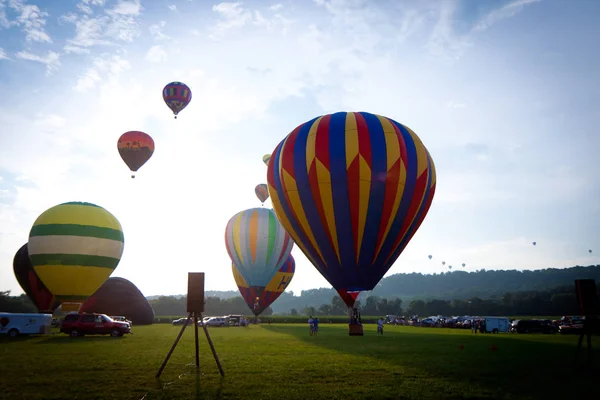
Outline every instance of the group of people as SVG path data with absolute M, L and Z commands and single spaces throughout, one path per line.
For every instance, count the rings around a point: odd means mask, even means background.
M 313 318 L 311 315 L 308 320 L 309 328 L 309 332 L 310 336 L 316 336 L 318 333 L 318 326 L 319 322 L 317 317 Z

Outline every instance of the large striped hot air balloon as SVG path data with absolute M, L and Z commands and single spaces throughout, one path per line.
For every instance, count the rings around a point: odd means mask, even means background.
M 415 133 L 404 125 L 385 117 L 364 112 L 341 112 L 315 118 L 299 126 L 280 142 L 273 152 L 268 165 L 267 178 L 274 211 L 284 227 L 311 262 L 338 292 L 348 306 L 352 308 L 359 291 L 372 290 L 400 255 L 421 224 L 431 205 L 436 185 L 435 167 L 427 150 Z
M 229 220 L 226 227 L 225 236 L 226 248 L 233 263 L 249 287 L 255 288 L 258 297 L 259 296 L 288 258 L 293 246 L 293 241 L 277 219 L 273 210 L 264 208 L 252 208 L 238 213 Z
M 70 202 L 58 205 L 47 210 L 36 219 L 30 232 L 28 246 L 30 259 L 39 278 L 61 303 L 63 311 L 77 311 L 83 302 L 89 297 L 107 280 L 119 263 L 124 248 L 124 237 L 120 223 L 113 215 L 103 208 L 90 203 Z
M 255 316 L 259 315 L 277 299 L 285 290 L 292 280 L 295 270 L 295 261 L 291 254 L 290 254 L 285 262 L 265 288 L 250 286 L 248 284 L 238 271 L 236 266 L 232 262 L 232 270 L 235 281 L 242 296 L 246 303 L 252 311 Z

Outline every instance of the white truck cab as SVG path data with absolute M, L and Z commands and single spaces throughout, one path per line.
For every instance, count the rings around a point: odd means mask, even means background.
M 0 313 L 0 334 L 6 334 L 10 337 L 15 337 L 19 335 L 36 334 L 50 334 L 51 332 L 52 314 L 16 313 Z

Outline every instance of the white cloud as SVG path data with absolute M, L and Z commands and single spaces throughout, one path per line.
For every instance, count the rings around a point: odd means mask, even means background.
M 76 91 L 83 92 L 94 88 L 100 82 L 106 79 L 113 82 L 119 78 L 122 72 L 129 70 L 131 66 L 130 62 L 118 55 L 103 55 L 94 59 L 93 66 L 87 69 L 79 78 L 74 88 Z
M 52 51 L 48 51 L 47 56 L 42 56 L 38 55 L 25 51 L 21 51 L 16 54 L 16 58 L 32 61 L 39 62 L 45 65 L 47 74 L 50 75 L 58 70 L 61 64 L 60 59 L 60 54 Z
M 6 54 L 6 53 L 3 48 L 0 48 L 0 60 L 9 60 L 9 58 Z
M 167 7 L 169 8 L 169 10 L 173 11 L 177 11 L 177 6 L 173 4 L 169 4 Z
M 44 28 L 46 23 L 46 17 L 48 17 L 48 13 L 41 11 L 38 6 L 26 4 L 25 0 L 9 0 L 9 7 L 19 14 L 13 23 L 21 27 L 26 36 L 26 41 L 31 42 L 48 43 L 52 43 L 52 40 L 49 35 L 45 32 Z M 3 22 L 3 26 L 8 24 L 6 17 L 6 15 L 3 10 L 3 14 L 0 18 Z
M 229 31 L 236 31 L 245 26 L 250 25 L 265 28 L 271 31 L 279 28 L 284 35 L 292 22 L 280 14 L 276 13 L 270 17 L 266 17 L 260 10 L 251 10 L 244 7 L 242 2 L 224 2 L 213 6 L 211 10 L 218 15 L 218 21 L 211 29 L 210 37 L 216 39 Z M 279 10 L 278 6 L 273 9 L 271 6 L 270 11 Z
M 64 49 L 66 53 L 85 54 L 89 54 L 89 48 L 97 46 L 109 46 L 115 44 L 115 40 L 121 42 L 130 43 L 140 35 L 139 24 L 137 20 L 142 10 L 140 1 L 119 1 L 113 8 L 105 10 L 105 15 L 92 16 L 92 10 L 89 6 L 102 6 L 105 2 L 97 1 L 85 1 L 80 3 L 83 14 L 69 13 L 62 16 L 61 20 L 75 25 L 75 37 L 68 39 Z
M 163 47 L 160 45 L 155 45 L 150 48 L 146 55 L 146 60 L 152 63 L 159 63 L 166 62 L 167 60 L 167 54 Z
M 540 0 L 517 0 L 506 5 L 498 9 L 493 10 L 479 21 L 476 24 L 473 28 L 473 31 L 483 31 L 487 29 L 496 23 L 504 19 L 512 17 L 522 11 L 525 6 L 533 4 L 542 1 Z
M 283 5 L 279 3 L 278 3 L 276 4 L 275 4 L 269 7 L 269 9 L 273 11 L 277 11 L 283 9 Z

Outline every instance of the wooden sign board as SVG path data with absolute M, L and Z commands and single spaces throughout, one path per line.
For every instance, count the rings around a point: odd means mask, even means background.
M 201 272 L 189 272 L 188 275 L 187 308 L 187 312 L 191 312 L 200 313 L 204 312 L 204 305 L 205 297 L 204 293 L 205 283 L 205 273 Z

